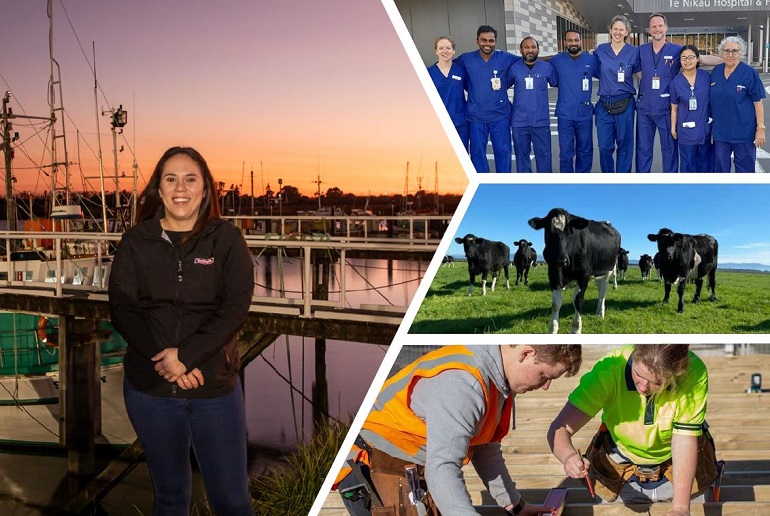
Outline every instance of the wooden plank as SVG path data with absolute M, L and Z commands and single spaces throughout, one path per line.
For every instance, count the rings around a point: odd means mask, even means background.
M 141 459 L 144 453 L 138 438 L 132 445 L 125 449 L 118 458 L 113 460 L 88 486 L 69 501 L 65 507 L 65 513 L 72 514 L 82 514 L 94 506 L 95 501 L 102 497 L 132 471 Z

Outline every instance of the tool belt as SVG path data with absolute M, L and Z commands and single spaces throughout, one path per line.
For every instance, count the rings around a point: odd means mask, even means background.
M 616 500 L 624 484 L 634 477 L 637 482 L 641 484 L 649 482 L 655 483 L 667 480 L 673 484 L 674 480 L 672 462 L 671 458 L 658 465 L 639 465 L 629 462 L 618 462 L 612 458 L 617 456 L 613 440 L 603 422 L 593 440 L 586 457 L 590 461 L 589 480 L 594 485 L 596 494 L 606 501 L 612 501 Z M 698 493 L 710 486 L 717 477 L 717 464 L 714 444 L 706 424 L 704 424 L 703 434 L 698 438 L 698 454 L 695 477 L 692 488 L 692 494 Z
M 412 504 L 409 498 L 410 489 L 404 468 L 414 464 L 409 462 L 396 458 L 375 448 L 370 448 L 370 473 L 373 486 L 382 501 L 382 507 L 372 507 L 372 516 L 419 516 L 418 507 Z M 427 510 L 426 515 L 441 516 L 428 490 L 424 475 L 424 466 L 417 465 L 420 487 L 427 493 L 421 501 Z

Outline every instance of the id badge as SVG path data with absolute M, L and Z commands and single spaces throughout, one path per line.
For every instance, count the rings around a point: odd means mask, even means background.
M 697 98 L 693 97 L 692 96 L 689 100 L 689 111 L 696 111 L 697 109 Z
M 656 76 L 652 78 L 652 89 L 655 90 L 659 90 L 660 88 L 660 78 Z
M 625 81 L 625 73 L 623 69 L 620 69 L 617 74 L 617 81 L 621 83 Z
M 589 91 L 589 82 L 588 78 L 584 78 L 582 81 L 582 91 Z
M 531 77 L 526 77 L 525 80 L 525 89 L 529 90 L 533 90 L 534 88 L 534 79 Z
M 496 91 L 501 89 L 501 79 L 497 77 L 495 77 L 491 79 L 491 81 L 492 89 Z

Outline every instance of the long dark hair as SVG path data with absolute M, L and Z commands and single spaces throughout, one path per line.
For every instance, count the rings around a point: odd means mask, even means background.
M 182 240 L 187 241 L 199 234 L 211 219 L 220 218 L 219 205 L 215 193 L 217 191 L 215 182 L 211 172 L 203 156 L 194 148 L 177 146 L 168 149 L 159 160 L 147 185 L 138 198 L 137 223 L 165 215 L 165 209 L 159 193 L 161 178 L 166 162 L 171 158 L 179 154 L 183 154 L 191 158 L 200 168 L 204 183 L 204 192 L 196 221 L 191 233 Z

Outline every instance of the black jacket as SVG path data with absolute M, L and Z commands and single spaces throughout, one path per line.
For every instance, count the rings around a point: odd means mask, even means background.
M 136 389 L 149 394 L 169 397 L 206 398 L 228 394 L 235 384 L 238 374 L 240 360 L 236 349 L 236 336 L 247 319 L 254 283 L 252 258 L 241 232 L 228 221 L 213 219 L 197 237 L 176 248 L 164 235 L 158 219 L 145 221 L 126 231 L 116 252 L 109 278 L 109 297 L 112 324 L 128 343 L 125 359 L 125 375 Z M 204 375 L 204 385 L 196 389 L 182 390 L 160 377 L 155 370 L 151 357 L 168 347 L 178 347 L 178 358 L 189 370 L 198 367 Z

